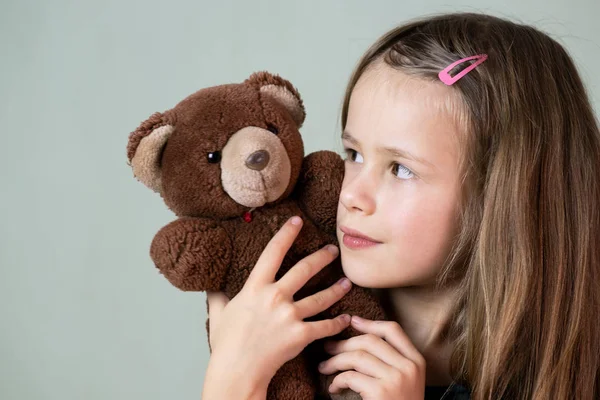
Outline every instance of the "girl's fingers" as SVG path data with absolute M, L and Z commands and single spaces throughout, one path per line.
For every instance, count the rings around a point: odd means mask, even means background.
M 339 333 L 349 326 L 351 317 L 345 313 L 332 319 L 329 319 L 311 322 L 304 322 L 303 325 L 304 333 L 308 343 L 309 343 L 315 340 L 335 335 Z
M 295 306 L 298 312 L 299 318 L 304 319 L 313 316 L 327 309 L 342 298 L 351 288 L 351 283 L 348 278 L 342 278 L 342 279 L 330 287 L 326 289 L 304 298 L 296 302 Z
M 360 373 L 355 371 L 346 371 L 335 377 L 328 389 L 330 393 L 337 393 L 344 389 L 349 389 L 361 395 L 362 398 L 369 398 L 366 396 L 372 395 L 375 390 L 373 389 L 378 387 L 377 379 Z
M 425 362 L 423 357 L 419 352 L 398 323 L 394 321 L 373 321 L 353 316 L 351 323 L 354 328 L 360 332 L 373 334 L 383 339 L 404 356 L 418 365 L 424 365 Z
M 276 274 L 279 269 L 284 258 L 300 231 L 302 226 L 302 219 L 296 216 L 289 219 L 273 237 L 269 242 L 261 254 L 256 264 L 251 272 L 246 284 L 250 286 L 257 285 L 262 285 L 274 282 Z
M 326 375 L 330 375 L 338 371 L 354 370 L 371 377 L 381 379 L 386 379 L 396 371 L 393 367 L 383 361 L 370 353 L 362 350 L 346 352 L 337 355 L 324 362 L 319 365 L 319 372 Z
M 325 350 L 328 354 L 335 355 L 346 352 L 361 351 L 367 351 L 387 364 L 399 369 L 402 364 L 406 362 L 406 358 L 402 355 L 392 346 L 380 337 L 373 334 L 363 334 L 365 335 L 356 336 L 346 340 L 338 341 L 329 341 L 325 343 Z
M 306 282 L 322 269 L 336 258 L 339 252 L 336 246 L 329 245 L 304 258 L 295 265 L 282 277 L 275 284 L 280 288 L 282 292 L 288 294 L 290 297 L 306 284 Z

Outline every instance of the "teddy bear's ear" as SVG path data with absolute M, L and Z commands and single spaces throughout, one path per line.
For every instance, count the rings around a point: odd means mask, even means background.
M 256 87 L 264 94 L 269 96 L 281 104 L 287 109 L 299 128 L 302 126 L 306 115 L 303 102 L 298 92 L 290 82 L 276 75 L 271 74 L 265 71 L 253 73 L 245 82 L 246 83 Z
M 168 139 L 174 130 L 173 126 L 166 123 L 164 119 L 164 114 L 160 113 L 154 113 L 135 130 L 130 134 L 127 149 L 128 163 L 132 168 L 135 177 L 145 185 L 154 191 L 160 193 L 162 188 L 161 181 L 162 174 L 160 160 L 164 148 Z

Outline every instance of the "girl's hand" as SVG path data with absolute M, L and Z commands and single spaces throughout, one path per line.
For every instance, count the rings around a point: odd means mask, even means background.
M 285 275 L 275 282 L 275 277 L 286 254 L 300 231 L 302 223 L 300 217 L 294 217 L 287 222 L 270 241 L 257 262 L 242 290 L 230 302 L 223 293 L 208 293 L 209 311 L 209 339 L 212 351 L 205 382 L 217 379 L 222 390 L 226 378 L 230 384 L 234 384 L 238 394 L 240 389 L 251 387 L 253 391 L 265 391 L 271 379 L 282 365 L 296 356 L 312 341 L 337 334 L 350 325 L 350 316 L 342 315 L 333 319 L 310 322 L 302 320 L 327 309 L 345 295 L 350 289 L 349 281 L 339 282 L 322 291 L 295 302 L 293 296 L 307 281 L 337 257 L 339 249 L 330 245 L 306 257 L 289 270 Z
M 356 329 L 367 334 L 336 342 L 330 341 L 325 343 L 325 350 L 334 356 L 319 366 L 319 371 L 327 376 L 339 371 L 346 371 L 335 377 L 329 389 L 330 393 L 336 393 L 342 389 L 348 388 L 360 394 L 364 400 L 376 400 L 397 399 L 410 400 L 424 398 L 426 370 L 425 359 L 417 350 L 397 322 L 389 321 L 372 321 L 353 316 L 351 324 Z

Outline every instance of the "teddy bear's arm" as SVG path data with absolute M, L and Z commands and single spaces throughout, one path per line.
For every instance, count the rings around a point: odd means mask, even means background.
M 294 196 L 302 210 L 319 228 L 331 234 L 335 234 L 338 200 L 341 189 L 344 173 L 344 163 L 341 157 L 337 153 L 330 151 L 319 151 L 310 154 L 304 158 L 301 171 L 295 191 Z
M 199 218 L 182 217 L 163 227 L 155 236 L 151 244 L 150 255 L 156 266 L 165 277 L 176 287 L 185 291 L 213 291 L 222 290 L 223 281 L 229 267 L 232 255 L 232 248 L 231 241 L 226 231 L 217 221 Z

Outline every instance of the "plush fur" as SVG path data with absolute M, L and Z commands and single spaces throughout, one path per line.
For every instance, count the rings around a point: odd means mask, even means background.
M 304 157 L 303 143 L 299 130 L 305 118 L 305 110 L 299 93 L 286 79 L 264 72 L 254 74 L 242 83 L 221 85 L 202 89 L 187 97 L 170 110 L 152 115 L 130 134 L 127 149 L 128 160 L 136 178 L 160 195 L 178 218 L 161 229 L 152 240 L 150 255 L 159 271 L 177 288 L 187 291 L 223 291 L 230 299 L 241 290 L 259 256 L 269 241 L 287 219 L 297 214 L 305 220 L 302 231 L 284 260 L 276 279 L 280 278 L 298 261 L 329 243 L 337 243 L 335 232 L 337 203 L 343 177 L 343 160 L 335 153 L 323 150 Z M 268 389 L 268 399 L 287 399 L 310 400 L 317 398 L 361 398 L 349 389 L 340 395 L 330 396 L 326 390 L 334 376 L 324 377 L 318 373 L 317 364 L 329 356 L 322 350 L 322 341 L 317 341 L 307 347 L 299 356 L 283 365 L 274 377 Z M 355 285 L 343 299 L 311 320 L 330 318 L 345 313 L 377 320 L 385 319 L 383 309 L 370 291 Z M 344 275 L 338 258 L 309 281 L 295 296 L 297 300 L 327 288 Z M 333 339 L 343 339 L 360 334 L 351 327 Z

